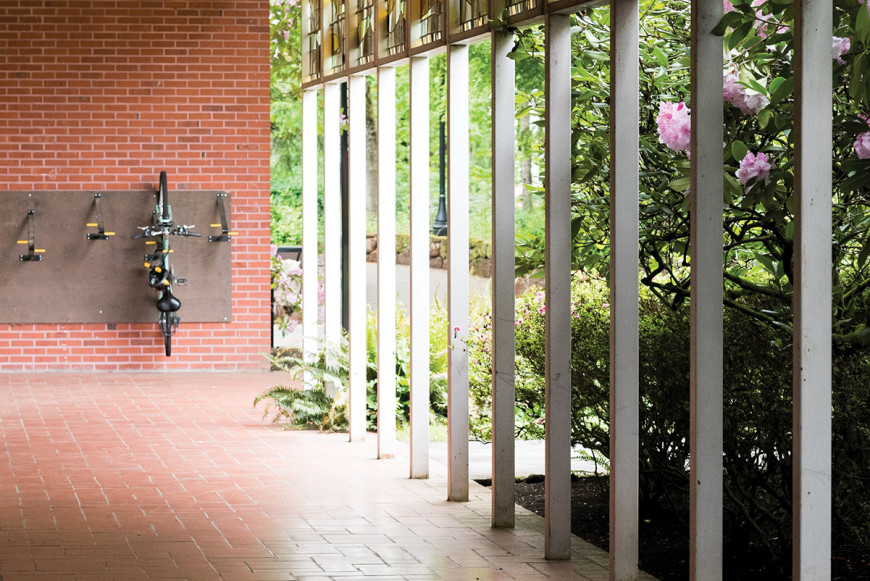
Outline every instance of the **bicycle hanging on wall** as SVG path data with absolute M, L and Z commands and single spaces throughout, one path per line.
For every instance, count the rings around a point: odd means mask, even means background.
M 200 237 L 202 234 L 190 232 L 194 225 L 174 225 L 171 206 L 168 201 L 167 173 L 161 170 L 156 206 L 153 212 L 152 224 L 140 228 L 144 232 L 132 236 L 133 239 L 146 238 L 155 238 L 145 242 L 148 246 L 154 245 L 154 251 L 145 255 L 144 267 L 148 269 L 148 285 L 157 291 L 158 298 L 155 304 L 159 313 L 158 320 L 159 328 L 164 338 L 165 356 L 171 356 L 171 337 L 177 330 L 180 320 L 178 313 L 181 306 L 180 300 L 173 295 L 172 284 L 185 285 L 188 281 L 182 277 L 176 277 L 169 258 L 172 253 L 170 242 L 171 235 Z

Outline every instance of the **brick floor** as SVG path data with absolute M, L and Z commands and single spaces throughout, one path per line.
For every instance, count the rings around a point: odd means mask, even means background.
M 141 373 L 63 374 L 0 374 L 0 462 L 6 465 L 0 473 L 0 579 L 105 580 L 111 579 L 268 580 L 364 579 L 369 580 L 491 580 L 574 579 L 595 581 L 607 579 L 607 554 L 575 538 L 572 562 L 549 562 L 543 559 L 543 520 L 518 507 L 517 529 L 497 530 L 489 527 L 489 490 L 472 483 L 470 503 L 447 503 L 444 469 L 434 464 L 430 480 L 409 480 L 406 452 L 391 460 L 377 460 L 375 437 L 362 444 L 349 444 L 345 435 L 282 431 L 262 420 L 262 409 L 252 409 L 253 396 L 280 379 L 270 373 Z

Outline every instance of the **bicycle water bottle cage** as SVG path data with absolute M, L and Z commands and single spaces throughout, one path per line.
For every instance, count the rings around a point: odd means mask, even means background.
M 158 310 L 162 312 L 174 312 L 179 310 L 181 305 L 180 300 L 173 296 L 169 288 L 164 289 L 161 297 L 156 304 Z

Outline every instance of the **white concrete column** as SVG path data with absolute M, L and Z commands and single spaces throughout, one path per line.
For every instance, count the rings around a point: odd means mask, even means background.
M 468 47 L 464 45 L 450 45 L 447 54 L 447 77 L 448 186 L 447 193 L 448 227 L 448 317 L 449 321 L 448 384 L 448 501 L 467 501 L 469 493 L 468 439 L 469 427 L 469 396 L 467 339 L 469 322 L 469 80 Z
M 410 61 L 409 81 L 410 151 L 410 250 L 411 254 L 410 277 L 410 415 L 410 478 L 429 478 L 429 391 L 430 356 L 429 315 L 430 304 L 429 293 L 429 214 L 430 210 L 429 191 L 429 157 L 430 153 L 429 130 L 429 61 L 427 57 L 412 57 Z
M 323 127 L 324 173 L 324 274 L 323 281 L 325 294 L 324 299 L 324 331 L 327 353 L 338 348 L 341 336 L 341 310 L 342 306 L 341 269 L 341 173 L 339 84 L 327 84 L 324 88 L 324 123 Z M 330 382 L 326 382 L 326 395 L 333 395 L 336 387 Z M 327 365 L 335 365 L 334 358 L 327 358 Z
M 312 361 L 316 358 L 318 329 L 318 242 L 318 125 L 317 121 L 319 108 L 316 90 L 305 90 L 302 94 L 302 220 L 303 227 L 302 252 L 302 312 L 303 356 L 306 361 Z M 305 378 L 304 383 L 308 383 L 311 379 Z
M 693 0 L 692 5 L 691 45 L 692 111 L 691 157 L 691 317 L 690 412 L 690 578 L 694 581 L 717 581 L 722 579 L 723 443 L 723 183 L 721 178 L 723 171 L 723 38 L 710 33 L 722 18 L 723 4 L 721 0 Z
M 492 36 L 492 226 L 493 276 L 491 280 L 492 298 L 492 390 L 493 407 L 492 480 L 492 527 L 513 527 L 515 523 L 515 299 L 514 293 L 515 267 L 515 197 L 514 184 L 515 142 L 515 62 L 508 56 L 513 47 L 514 37 L 512 33 L 494 32 Z
M 569 15 L 547 15 L 545 21 L 545 39 L 546 61 L 545 68 L 546 224 L 545 258 L 546 280 L 546 316 L 545 397 L 546 420 L 545 497 L 545 555 L 547 559 L 568 560 L 571 552 L 571 494 L 570 471 L 571 437 L 571 167 L 571 28 Z
M 831 575 L 831 359 L 832 291 L 831 283 L 832 189 L 832 59 L 829 51 L 833 26 L 832 3 L 815 0 L 796 0 L 795 5 L 795 178 L 794 303 L 793 520 L 793 578 L 797 581 L 828 580 Z
M 382 66 L 377 72 L 378 92 L 377 96 L 378 176 L 378 345 L 378 387 L 377 392 L 378 458 L 391 458 L 395 456 L 396 446 L 396 374 L 395 370 L 396 352 L 396 221 L 395 211 L 396 197 L 396 96 L 395 68 Z
M 348 80 L 348 138 L 349 160 L 348 231 L 348 251 L 349 289 L 366 288 L 366 202 L 367 186 L 366 153 L 366 78 L 362 76 L 351 76 Z M 348 300 L 349 402 L 349 437 L 352 442 L 363 442 L 366 434 L 366 413 L 367 365 L 366 329 L 367 309 L 365 292 L 350 292 Z
M 636 580 L 638 575 L 638 537 L 639 415 L 639 342 L 638 319 L 639 249 L 638 218 L 639 195 L 639 0 L 611 0 L 611 164 L 610 205 L 611 213 L 610 346 L 610 578 L 614 581 Z

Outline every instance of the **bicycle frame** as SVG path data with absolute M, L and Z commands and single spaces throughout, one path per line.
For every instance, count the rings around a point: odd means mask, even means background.
M 140 228 L 145 232 L 132 238 L 153 237 L 157 240 L 150 240 L 145 244 L 156 245 L 155 252 L 145 255 L 145 267 L 149 269 L 148 285 L 157 290 L 158 298 L 156 304 L 159 314 L 158 323 L 163 336 L 166 357 L 171 355 L 171 337 L 177 330 L 180 320 L 177 312 L 182 304 L 172 293 L 172 283 L 185 284 L 186 280 L 182 278 L 176 278 L 170 262 L 171 252 L 170 235 L 194 236 L 198 237 L 202 235 L 188 231 L 194 226 L 174 226 L 171 207 L 168 202 L 168 192 L 166 172 L 161 172 L 156 206 L 153 212 L 153 225 Z

